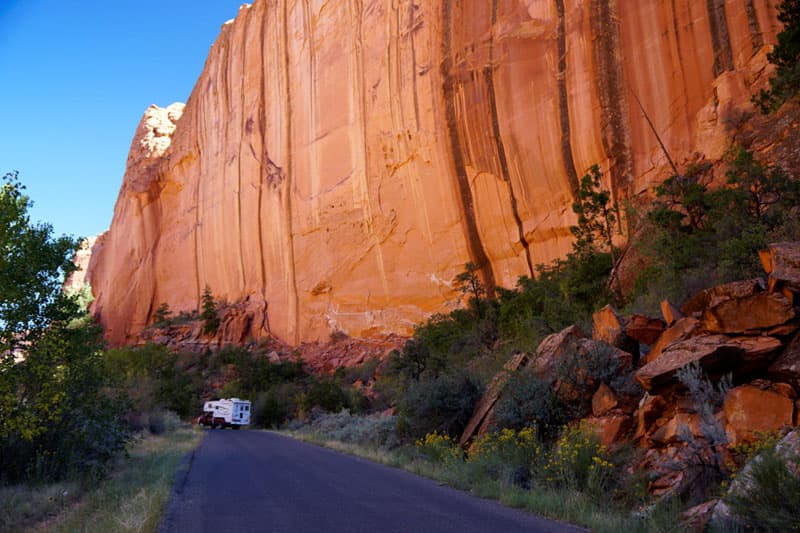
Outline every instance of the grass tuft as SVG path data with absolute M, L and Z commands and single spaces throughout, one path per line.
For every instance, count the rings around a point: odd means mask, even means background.
M 0 531 L 129 532 L 151 532 L 157 529 L 169 497 L 177 468 L 183 456 L 198 445 L 203 434 L 186 425 L 175 431 L 160 435 L 151 435 L 141 439 L 130 446 L 128 457 L 118 459 L 107 478 L 98 483 L 58 483 L 34 486 L 13 486 L 0 488 Z

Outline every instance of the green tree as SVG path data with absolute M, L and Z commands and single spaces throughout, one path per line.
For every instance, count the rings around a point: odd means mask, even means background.
M 204 322 L 203 329 L 204 334 L 214 335 L 217 331 L 220 324 L 220 320 L 218 314 L 217 306 L 209 285 L 206 284 L 201 299 L 201 318 Z
M 573 246 L 574 252 L 583 255 L 599 252 L 605 252 L 611 255 L 612 266 L 616 262 L 615 251 L 613 244 L 613 236 L 614 228 L 618 221 L 616 204 L 611 201 L 610 191 L 603 189 L 601 182 L 602 174 L 597 164 L 593 165 L 587 174 L 582 177 L 576 201 L 572 205 L 573 212 L 578 216 L 577 225 L 569 227 L 576 240 Z
M 727 155 L 727 185 L 710 190 L 703 182 L 709 181 L 704 174 L 711 166 L 696 166 L 684 175 L 670 177 L 656 189 L 656 199 L 647 217 L 649 238 L 641 251 L 651 256 L 651 265 L 639 275 L 636 291 L 640 299 L 648 294 L 657 294 L 678 302 L 708 286 L 758 275 L 762 272 L 757 253 L 770 241 L 791 240 L 797 237 L 798 203 L 800 199 L 800 183 L 778 167 L 758 161 L 752 153 L 735 145 Z
M 51 224 L 31 223 L 28 212 L 33 202 L 24 194 L 25 186 L 19 181 L 17 172 L 5 174 L 0 192 L 0 352 L 4 365 L 13 362 L 16 350 L 33 345 L 40 339 L 51 322 L 66 319 L 77 311 L 77 302 L 61 293 L 62 279 L 76 268 L 70 260 L 78 244 L 77 240 L 66 236 L 54 237 Z
M 107 381 L 102 370 L 101 354 L 102 342 L 101 332 L 86 315 L 81 314 L 77 298 L 64 295 L 61 289 L 62 277 L 75 268 L 70 260 L 78 242 L 70 237 L 53 237 L 51 225 L 31 223 L 28 213 L 31 204 L 16 173 L 5 175 L 0 193 L 0 455 L 3 465 L 0 471 L 0 481 L 18 481 L 28 479 L 57 479 L 76 473 L 86 474 L 101 473 L 106 463 L 124 447 L 127 437 L 124 425 L 119 420 L 120 402 L 105 392 Z
M 454 279 L 454 285 L 464 296 L 468 296 L 470 306 L 474 308 L 479 318 L 483 316 L 482 301 L 487 293 L 478 273 L 480 267 L 471 262 L 464 264 L 465 270 L 457 275 Z
M 161 326 L 166 325 L 169 321 L 171 317 L 172 313 L 170 309 L 168 304 L 165 302 L 160 305 L 156 310 L 153 315 L 152 320 L 153 325 L 157 326 Z
M 783 103 L 795 96 L 800 88 L 800 0 L 784 0 L 778 7 L 778 18 L 784 25 L 784 29 L 778 35 L 778 42 L 774 49 L 767 56 L 769 61 L 777 67 L 775 74 L 769 81 L 770 87 L 766 90 L 762 89 L 757 96 L 753 97 L 754 102 L 764 114 L 768 114 L 780 108 Z

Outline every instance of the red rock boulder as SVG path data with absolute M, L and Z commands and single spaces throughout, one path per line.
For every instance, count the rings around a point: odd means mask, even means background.
M 783 287 L 787 287 L 794 292 L 800 292 L 800 242 L 783 242 L 770 244 L 767 249 L 759 252 L 759 255 L 762 265 L 769 276 L 769 287 L 771 291 L 775 291 L 779 290 Z
M 673 325 L 666 329 L 651 347 L 650 351 L 646 355 L 644 359 L 645 363 L 649 363 L 657 359 L 667 347 L 679 341 L 685 340 L 694 334 L 698 329 L 698 320 L 690 317 L 683 317 L 676 321 Z
M 785 426 L 792 426 L 794 415 L 794 400 L 772 390 L 764 390 L 749 384 L 734 388 L 726 396 L 723 408 L 726 424 L 725 429 L 731 446 L 744 441 L 751 441 L 757 438 L 757 432 L 766 432 L 778 430 Z
M 790 342 L 787 347 L 769 367 L 768 372 L 770 377 L 787 381 L 796 385 L 800 385 L 800 334 Z
M 697 361 L 707 372 L 750 370 L 762 365 L 768 364 L 770 356 L 782 345 L 780 341 L 771 337 L 747 337 L 733 338 L 722 335 L 701 335 L 671 344 L 665 348 L 658 358 L 646 364 L 636 372 L 636 379 L 648 391 L 675 384 L 675 374 L 680 368 Z
M 658 319 L 653 319 L 643 315 L 635 315 L 631 316 L 625 328 L 625 334 L 630 338 L 641 343 L 648 345 L 654 344 L 665 330 L 664 322 Z
M 584 419 L 588 426 L 598 437 L 602 445 L 609 447 L 623 440 L 628 433 L 632 426 L 632 422 L 631 417 L 621 414 L 610 414 L 600 417 L 592 417 Z

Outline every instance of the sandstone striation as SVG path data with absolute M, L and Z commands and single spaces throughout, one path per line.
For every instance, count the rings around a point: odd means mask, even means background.
M 414 323 L 461 303 L 450 282 L 468 260 L 480 265 L 485 284 L 510 287 L 537 264 L 551 261 L 569 250 L 574 217 L 570 208 L 580 175 L 597 162 L 617 200 L 643 194 L 699 152 L 713 161 L 728 149 L 731 119 L 750 109 L 750 91 L 765 79 L 766 50 L 779 30 L 773 1 L 761 0 L 692 1 L 546 0 L 475 0 L 431 2 L 343 0 L 339 2 L 257 0 L 223 27 L 187 104 L 148 109 L 134 137 L 111 228 L 91 262 L 95 308 L 112 345 L 134 341 L 162 302 L 176 312 L 196 310 L 205 285 L 244 314 L 230 330 L 238 337 L 259 339 L 271 333 L 290 343 L 321 340 L 338 331 L 354 337 L 409 332 Z

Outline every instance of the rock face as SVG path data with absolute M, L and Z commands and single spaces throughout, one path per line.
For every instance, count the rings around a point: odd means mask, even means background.
M 204 287 L 233 304 L 245 302 L 250 316 L 244 336 L 257 338 L 273 333 L 289 343 L 318 340 L 338 331 L 354 336 L 409 331 L 412 324 L 459 303 L 450 282 L 468 260 L 480 265 L 485 284 L 510 287 L 523 275 L 570 250 L 571 206 L 580 174 L 597 162 L 616 199 L 642 194 L 672 172 L 661 143 L 678 165 L 700 153 L 714 160 L 728 147 L 730 117 L 748 108 L 752 87 L 763 82 L 766 47 L 780 31 L 773 2 L 766 0 L 655 1 L 583 0 L 477 0 L 430 2 L 345 0 L 338 2 L 257 0 L 223 28 L 187 104 L 147 110 L 134 139 L 110 231 L 92 261 L 95 309 L 114 345 L 135 339 L 161 302 L 176 311 L 196 309 Z
M 88 237 L 83 240 L 74 255 L 72 260 L 77 269 L 68 276 L 65 281 L 63 287 L 64 291 L 71 294 L 82 290 L 89 281 L 91 277 L 89 270 L 92 253 L 100 248 L 99 244 L 105 234 L 97 236 Z

